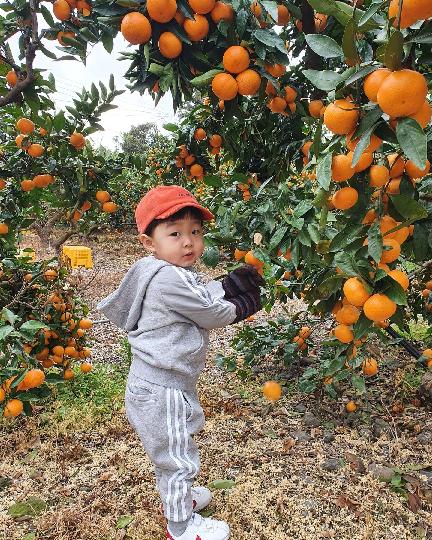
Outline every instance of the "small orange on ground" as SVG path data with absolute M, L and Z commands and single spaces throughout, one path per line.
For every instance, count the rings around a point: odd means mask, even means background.
M 341 210 L 347 210 L 353 207 L 357 203 L 358 199 L 358 192 L 355 188 L 349 187 L 345 187 L 335 192 L 331 200 L 335 208 Z
M 44 279 L 47 281 L 54 281 L 57 277 L 57 271 L 53 269 L 49 269 L 44 272 Z
M 375 322 L 379 322 L 384 321 L 388 319 L 394 315 L 397 309 L 397 304 L 384 294 L 377 293 L 371 296 L 365 303 L 363 307 L 363 311 L 365 316 L 369 319 Z
M 335 337 L 341 342 L 346 344 L 352 342 L 354 339 L 354 335 L 351 328 L 347 325 L 343 324 L 339 324 L 339 325 L 335 327 L 334 332 Z
M 17 399 L 11 399 L 6 403 L 3 414 L 4 417 L 16 417 L 23 412 L 23 403 L 21 400 Z
M 16 129 L 21 133 L 25 135 L 27 135 L 33 132 L 35 128 L 35 126 L 33 122 L 29 119 L 25 118 L 21 118 L 17 121 L 16 125 Z
M 177 5 L 176 0 L 147 0 L 146 6 L 148 14 L 151 19 L 156 21 L 160 23 L 166 23 L 173 19 L 176 13 L 177 9 Z
M 408 275 L 404 272 L 398 269 L 394 269 L 387 273 L 393 279 L 399 283 L 404 290 L 407 290 L 409 286 L 409 280 Z
M 261 81 L 261 77 L 255 70 L 247 69 L 237 75 L 236 80 L 238 87 L 238 94 L 246 96 L 251 96 L 255 95 L 258 91 L 260 87 Z
M 356 411 L 357 407 L 356 403 L 354 401 L 350 401 L 346 404 L 345 408 L 346 407 L 347 412 L 351 413 Z
M 376 375 L 378 371 L 378 366 L 377 361 L 373 358 L 367 358 L 362 364 L 362 370 L 364 375 L 369 377 L 372 376 Z
M 342 154 L 338 154 L 333 156 L 332 161 L 332 179 L 336 182 L 342 182 L 352 178 L 355 172 L 351 165 L 351 156 Z
M 309 112 L 310 115 L 315 118 L 320 118 L 321 114 L 321 111 L 324 106 L 323 102 L 320 100 L 311 100 L 308 106 Z
M 431 166 L 429 160 L 426 160 L 426 165 L 424 169 L 421 169 L 414 164 L 412 160 L 408 160 L 405 165 L 405 169 L 409 177 L 413 179 L 416 178 L 422 178 L 429 173 Z
M 390 172 L 388 168 L 383 165 L 371 165 L 369 172 L 370 181 L 369 183 L 371 187 L 383 187 L 389 181 L 390 177 Z
M 383 82 L 379 88 L 377 95 L 377 101 L 382 110 L 391 117 L 395 118 L 399 117 L 403 117 L 417 113 L 422 107 L 426 99 L 428 88 L 425 77 L 419 72 L 407 69 L 392 72 Z
M 136 12 L 131 12 L 125 15 L 122 20 L 120 30 L 124 38 L 133 45 L 147 43 L 150 39 L 152 30 L 151 25 L 147 17 L 141 13 L 134 11 Z
M 359 112 L 356 104 L 345 99 L 339 99 L 327 106 L 324 115 L 324 123 L 329 130 L 334 134 L 343 135 L 353 132 L 357 125 L 359 117 Z
M 10 87 L 11 86 L 12 87 L 16 85 L 18 81 L 18 77 L 17 73 L 13 70 L 11 70 L 7 72 L 6 76 L 6 80 Z
M 280 385 L 277 381 L 272 380 L 266 382 L 263 387 L 263 394 L 268 400 L 275 401 L 279 400 L 282 394 L 282 389 Z
M 27 151 L 30 156 L 35 158 L 40 157 L 43 155 L 45 150 L 43 146 L 37 143 L 33 143 L 28 147 Z
M 113 203 L 115 202 L 110 201 L 103 203 L 102 208 L 102 210 L 103 212 L 112 213 L 116 212 L 118 208 L 117 205 L 118 204 Z
M 0 235 L 4 235 L 8 234 L 9 230 L 9 226 L 5 223 L 0 223 Z
M 91 371 L 92 367 L 92 364 L 88 362 L 83 362 L 85 363 L 81 363 L 80 368 L 80 369 L 83 373 L 87 373 Z
M 348 279 L 345 283 L 343 287 L 343 291 L 349 303 L 357 307 L 361 307 L 366 301 L 370 296 L 370 295 L 361 281 L 357 277 L 353 277 Z
M 102 203 L 106 203 L 106 202 L 110 201 L 111 197 L 109 193 L 106 191 L 102 191 L 102 190 L 96 192 L 96 200 Z
M 234 74 L 238 74 L 244 71 L 249 67 L 250 61 L 249 53 L 247 49 L 241 46 L 230 46 L 225 52 L 223 56 L 223 65 L 226 71 Z
M 379 68 L 370 74 L 365 78 L 363 88 L 365 93 L 369 100 L 375 103 L 377 102 L 377 97 L 378 91 L 381 85 L 386 78 L 392 73 L 389 69 L 385 68 Z
M 159 49 L 162 55 L 167 58 L 172 59 L 176 58 L 181 54 L 182 50 L 182 42 L 174 33 L 170 32 L 163 32 L 160 36 L 158 44 Z
M 389 263 L 393 262 L 399 258 L 401 251 L 401 247 L 399 243 L 395 240 L 391 238 L 384 238 L 383 243 L 383 248 L 386 247 L 390 248 L 386 250 L 383 249 L 381 260 L 381 262 L 385 263 Z
M 212 91 L 219 99 L 224 100 L 230 100 L 234 98 L 238 93 L 238 85 L 236 79 L 231 75 L 227 73 L 219 73 L 213 78 L 212 83 Z
M 211 17 L 214 23 L 217 24 L 223 20 L 230 22 L 234 19 L 234 12 L 231 6 L 220 1 L 216 1 L 214 7 L 210 14 Z
M 198 14 L 194 14 L 194 19 L 185 19 L 183 26 L 186 33 L 191 41 L 199 41 L 206 37 L 209 31 L 209 23 L 206 17 L 202 15 Z
M 61 21 L 64 21 L 69 19 L 71 15 L 71 8 L 67 1 L 65 0 L 56 0 L 53 5 L 53 12 L 55 17 Z
M 71 145 L 75 147 L 77 149 L 82 149 L 85 145 L 85 138 L 83 134 L 78 132 L 73 132 L 69 140 Z

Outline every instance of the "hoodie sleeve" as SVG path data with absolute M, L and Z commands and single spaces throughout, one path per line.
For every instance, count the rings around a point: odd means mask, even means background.
M 224 292 L 222 286 L 219 282 L 213 281 L 207 286 L 199 283 L 195 278 L 192 273 L 177 267 L 171 266 L 163 269 L 159 274 L 161 280 L 160 291 L 165 305 L 170 309 L 188 318 L 200 327 L 207 329 L 211 329 L 223 327 L 232 323 L 236 317 L 236 309 L 234 304 L 223 299 Z

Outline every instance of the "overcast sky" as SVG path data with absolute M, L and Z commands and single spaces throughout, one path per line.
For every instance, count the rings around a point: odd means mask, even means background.
M 122 76 L 128 68 L 129 62 L 118 60 L 119 52 L 135 48 L 129 46 L 120 33 L 115 40 L 113 52 L 109 55 L 100 43 L 94 46 L 88 56 L 86 65 L 79 61 L 65 61 L 57 62 L 48 58 L 38 51 L 35 64 L 36 68 L 43 68 L 52 73 L 56 80 L 57 93 L 54 97 L 55 104 L 60 108 L 70 104 L 75 92 L 80 91 L 84 84 L 89 89 L 92 82 L 96 83 L 101 80 L 107 86 L 111 72 L 114 76 L 116 88 L 126 90 L 123 94 L 115 99 L 114 104 L 118 105 L 117 109 L 107 112 L 102 115 L 101 123 L 105 130 L 94 134 L 90 137 L 96 145 L 101 144 L 110 148 L 115 148 L 114 137 L 129 130 L 131 126 L 151 121 L 161 127 L 165 123 L 175 121 L 172 103 L 171 94 L 166 94 L 160 101 L 156 108 L 152 99 L 147 93 L 141 96 L 138 92 L 131 93 L 126 87 L 127 80 Z M 44 45 L 59 57 L 65 54 L 56 47 L 57 41 L 50 42 L 45 40 Z M 47 27 L 46 22 L 41 18 L 40 28 Z M 13 48 L 16 53 L 16 41 Z

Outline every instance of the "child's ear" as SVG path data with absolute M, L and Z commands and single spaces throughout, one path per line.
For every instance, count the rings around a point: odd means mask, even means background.
M 139 240 L 145 249 L 150 250 L 148 251 L 154 252 L 155 250 L 152 238 L 147 235 L 143 233 L 139 235 Z

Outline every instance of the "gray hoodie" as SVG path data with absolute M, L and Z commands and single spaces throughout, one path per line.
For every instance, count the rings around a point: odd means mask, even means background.
M 211 281 L 205 285 L 192 267 L 186 268 L 179 267 L 150 255 L 137 261 L 126 274 L 117 290 L 101 301 L 96 307 L 114 324 L 127 331 L 133 357 L 131 372 L 141 378 L 163 386 L 187 390 L 194 388 L 199 375 L 203 369 L 209 338 L 209 329 L 223 327 L 233 322 L 236 317 L 236 307 L 225 299 L 222 284 L 218 281 Z

